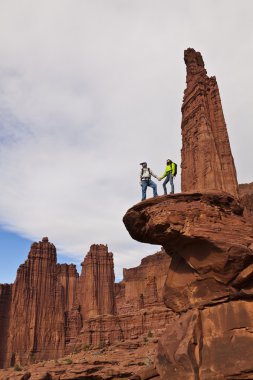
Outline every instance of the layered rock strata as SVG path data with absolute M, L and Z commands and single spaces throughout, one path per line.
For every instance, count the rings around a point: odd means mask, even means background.
M 48 242 L 48 238 L 44 238 L 41 242 L 33 244 L 29 253 L 28 258 L 24 264 L 19 267 L 15 283 L 13 284 L 12 293 L 9 332 L 5 352 L 5 365 L 10 366 L 17 362 L 22 362 L 33 361 L 42 357 L 44 359 L 55 358 L 64 355 L 64 326 L 65 322 L 64 313 L 65 309 L 64 300 L 64 292 L 57 275 L 56 252 L 54 245 Z
M 143 258 L 141 262 L 141 265 L 135 268 L 127 269 L 123 269 L 123 279 L 120 283 L 116 284 L 116 305 L 118 314 L 125 314 L 129 313 L 131 314 L 136 311 L 152 306 L 164 305 L 163 298 L 163 290 L 165 283 L 171 259 L 163 249 L 162 251 L 150 256 Z
M 163 292 L 165 304 L 178 316 L 177 320 L 167 326 L 166 332 L 160 340 L 155 364 L 161 380 L 197 380 L 253 379 L 252 353 L 253 349 L 253 238 L 252 209 L 252 185 L 241 185 L 239 198 L 233 158 L 231 153 L 217 86 L 215 78 L 207 78 L 201 54 L 189 49 L 184 52 L 187 69 L 187 87 L 184 98 L 182 128 L 183 145 L 182 152 L 182 187 L 184 193 L 150 199 L 140 203 L 128 210 L 123 220 L 132 238 L 142 242 L 162 245 L 171 258 L 171 262 Z
M 184 51 L 184 58 L 187 70 L 187 86 L 184 93 L 184 98 L 182 108 L 182 122 L 181 126 L 182 132 L 182 173 L 181 186 L 183 192 L 190 191 L 200 191 L 200 192 L 213 190 L 220 191 L 224 191 L 236 196 L 238 195 L 238 187 L 235 167 L 232 155 L 218 87 L 216 78 L 207 76 L 203 60 L 201 54 L 190 48 Z
M 82 318 L 85 319 L 99 315 L 108 314 L 115 314 L 116 310 L 115 304 L 114 287 L 115 278 L 114 273 L 113 254 L 108 251 L 108 247 L 103 245 L 95 245 L 94 243 L 91 247 L 82 265 L 82 271 L 80 279 L 80 301 Z
M 165 328 L 175 317 L 171 311 L 164 306 L 153 306 L 155 307 L 139 310 L 141 311 L 114 316 L 98 316 L 85 320 L 80 336 L 80 346 L 90 348 L 102 348 L 107 347 L 118 342 L 123 342 L 127 340 L 133 340 L 133 342 L 145 334 L 146 336 L 151 335 L 160 330 L 164 330 Z
M 243 209 L 235 199 L 225 193 L 210 194 L 206 193 L 202 194 L 196 193 L 186 194 L 182 193 L 171 197 L 162 197 L 143 202 L 131 208 L 125 216 L 124 221 L 132 237 L 139 241 L 163 245 L 167 252 L 172 258 L 164 289 L 165 304 L 173 310 L 180 312 L 194 306 L 201 306 L 227 300 L 238 295 L 238 291 L 245 285 L 245 281 L 250 279 L 253 274 L 251 267 L 253 260 L 253 228 L 243 217 Z
M 176 195 L 150 199 L 131 208 L 123 218 L 130 235 L 139 241 L 163 245 L 167 253 L 172 258 L 164 288 L 164 301 L 167 306 L 180 316 L 177 322 L 170 325 L 159 344 L 156 366 L 162 380 L 171 379 L 233 379 L 244 379 L 253 377 L 253 369 L 251 357 L 253 344 L 252 314 L 253 308 L 253 227 L 243 216 L 243 208 L 237 200 L 226 193 L 184 193 Z M 248 355 L 240 356 L 246 349 Z M 247 372 L 249 377 L 245 377 Z
M 0 368 L 4 367 L 5 362 L 5 358 L 6 346 L 8 335 L 10 319 L 11 297 L 12 299 L 12 285 L 6 284 L 1 284 L 0 287 Z
M 78 290 L 79 276 L 75 265 L 71 264 L 70 265 L 64 264 L 58 264 L 57 267 L 57 276 L 63 288 L 64 294 L 64 300 L 65 310 L 69 312 L 76 305 L 77 299 L 76 300 Z
M 248 183 L 250 184 L 240 184 L 239 187 L 239 191 L 240 203 L 244 208 L 244 216 L 249 222 L 253 224 L 253 183 Z
M 97 348 L 107 346 L 116 342 L 128 339 L 136 339 L 140 336 L 162 328 L 168 323 L 171 317 L 171 312 L 166 308 L 162 299 L 162 293 L 166 278 L 166 273 L 169 267 L 170 259 L 164 251 L 155 254 L 143 259 L 139 267 L 124 270 L 124 277 L 121 283 L 115 284 L 113 256 L 106 245 L 92 245 L 82 264 L 82 272 L 79 278 L 75 265 L 57 264 L 56 259 L 56 250 L 53 244 L 49 243 L 48 238 L 43 238 L 41 242 L 32 244 L 27 261 L 19 267 L 14 285 L 0 285 L 0 366 L 5 367 L 24 364 L 41 360 L 55 359 L 83 348 Z

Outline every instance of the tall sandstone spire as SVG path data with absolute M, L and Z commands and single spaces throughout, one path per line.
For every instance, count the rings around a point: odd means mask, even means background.
M 11 300 L 12 294 L 12 284 L 0 284 L 0 367 L 1 369 L 5 365 L 6 355 L 7 342 L 8 336 L 8 332 L 10 321 Z
M 200 192 L 212 190 L 217 191 L 224 191 L 234 196 L 238 196 L 238 186 L 234 162 L 231 150 L 218 87 L 215 77 L 208 77 L 201 54 L 193 49 L 189 48 L 183 52 L 186 65 L 187 75 L 186 79 L 187 85 L 185 90 L 182 108 L 182 139 L 183 143 L 182 148 L 182 163 L 181 186 L 183 192 L 192 191 L 200 191 Z
M 113 254 L 108 251 L 108 247 L 101 244 L 99 245 L 93 244 L 90 249 L 82 265 L 82 272 L 80 278 L 80 301 L 82 318 L 85 319 L 98 315 L 107 314 L 115 314 L 115 305 L 114 284 L 115 278 L 114 273 Z
M 32 244 L 28 258 L 25 263 L 20 266 L 18 270 L 16 280 L 12 287 L 12 296 L 10 317 L 9 334 L 5 351 L 5 358 L 1 358 L 5 366 L 13 365 L 18 362 L 22 363 L 39 359 L 49 359 L 56 358 L 64 354 L 64 313 L 65 309 L 64 300 L 64 290 L 57 276 L 56 251 L 55 246 L 48 241 L 48 238 L 43 238 L 41 242 Z

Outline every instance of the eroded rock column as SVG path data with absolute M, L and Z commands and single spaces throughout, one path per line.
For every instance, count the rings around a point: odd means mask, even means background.
M 55 246 L 48 241 L 48 238 L 43 238 L 41 242 L 32 244 L 28 258 L 24 264 L 20 265 L 15 282 L 12 289 L 12 297 L 10 319 L 9 333 L 5 366 L 10 366 L 16 363 L 24 363 L 38 359 L 43 360 L 57 358 L 63 355 L 64 351 L 65 340 L 64 323 L 65 323 L 64 316 L 65 307 L 64 302 L 64 290 L 57 276 L 56 251 Z
M 186 64 L 187 74 L 186 82 L 187 86 L 185 90 L 182 108 L 182 122 L 181 126 L 182 132 L 182 171 L 181 186 L 183 192 L 192 191 L 200 191 L 200 192 L 213 190 L 218 191 L 224 191 L 236 196 L 238 195 L 238 186 L 234 162 L 231 150 L 218 87 L 216 78 L 207 76 L 203 60 L 201 54 L 190 48 L 184 51 L 184 59 Z
M 12 290 L 12 284 L 0 284 L 0 369 L 4 366 L 6 361 L 7 341 L 9 325 L 10 317 L 11 300 Z
M 82 272 L 80 278 L 80 301 L 82 317 L 84 319 L 103 314 L 115 314 L 115 304 L 114 285 L 115 277 L 114 273 L 113 254 L 108 251 L 108 247 L 102 244 L 98 245 L 95 244 L 91 246 L 89 251 L 82 264 Z

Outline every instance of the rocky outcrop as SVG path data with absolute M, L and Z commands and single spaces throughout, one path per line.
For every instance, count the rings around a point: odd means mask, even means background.
M 35 363 L 28 366 L 19 366 L 19 367 L 0 370 L 0 380 L 94 380 L 118 380 L 122 379 L 129 380 L 158 380 L 157 373 L 153 366 L 155 351 L 157 343 L 157 336 L 149 337 L 146 335 L 134 340 L 118 342 L 114 345 L 107 348 L 103 347 L 95 350 L 90 350 L 85 347 L 57 360 Z
M 225 300 L 237 293 L 244 281 L 244 277 L 239 281 L 238 273 L 246 273 L 246 268 L 250 270 L 253 259 L 252 245 L 253 234 L 252 225 L 247 223 L 242 215 L 243 209 L 235 199 L 225 193 L 215 194 L 182 194 L 171 197 L 152 198 L 135 206 L 125 215 L 124 220 L 129 232 L 134 239 L 155 244 L 162 244 L 172 259 L 165 285 L 164 295 L 166 305 L 176 311 L 186 310 L 191 306 L 202 306 L 221 298 Z M 247 278 L 251 277 L 251 272 L 247 274 Z
M 182 128 L 183 147 L 182 152 L 182 187 L 184 193 L 150 199 L 133 206 L 122 219 L 132 238 L 142 242 L 162 245 L 171 258 L 171 262 L 163 291 L 165 304 L 179 317 L 173 323 L 169 322 L 167 329 L 158 343 L 158 351 L 155 364 L 161 380 L 176 380 L 253 379 L 252 355 L 253 345 L 252 313 L 253 297 L 253 253 L 252 184 L 240 186 L 238 191 L 235 170 L 222 111 L 216 79 L 207 77 L 201 54 L 189 49 L 184 52 L 187 69 L 187 87 L 184 98 Z
M 253 349 L 253 325 L 252 321 L 253 303 L 249 300 L 236 300 L 205 308 L 201 310 L 197 309 L 191 310 L 181 316 L 177 322 L 167 328 L 167 331 L 160 340 L 158 344 L 158 352 L 156 362 L 156 366 L 162 380 L 169 379 L 173 380 L 186 379 L 194 380 L 197 379 L 203 380 L 222 379 L 252 379 L 253 369 L 252 359 Z
M 240 184 L 239 187 L 239 191 L 240 203 L 244 208 L 244 216 L 249 222 L 253 224 L 253 183 L 248 183 L 250 184 Z
M 7 341 L 9 328 L 10 318 L 11 296 L 12 298 L 12 285 L 6 284 L 0 284 L 0 368 L 4 367 L 6 354 L 7 346 Z
M 134 312 L 152 306 L 164 305 L 163 298 L 163 290 L 171 260 L 164 250 L 153 255 L 148 256 L 142 259 L 140 266 L 129 269 L 123 269 L 123 279 L 120 283 L 116 284 L 116 297 L 117 313 L 120 315 Z
M 148 256 L 142 260 L 139 267 L 123 270 L 123 280 L 119 283 L 115 284 L 115 304 L 116 308 L 114 313 L 104 313 L 105 315 L 96 314 L 92 317 L 83 319 L 83 327 L 80 334 L 81 346 L 96 348 L 103 347 L 113 344 L 119 341 L 124 341 L 128 339 L 137 339 L 140 335 L 163 328 L 172 319 L 172 314 L 170 310 L 165 307 L 163 300 L 163 290 L 170 261 L 169 257 L 164 251 Z M 102 252 L 107 252 L 108 255 L 107 247 L 103 246 Z M 83 285 L 82 289 L 87 289 Z
M 184 58 L 187 70 L 186 86 L 182 108 L 182 173 L 181 186 L 183 192 L 190 191 L 198 191 L 200 192 L 213 190 L 218 191 L 224 191 L 236 196 L 238 195 L 238 187 L 235 167 L 232 155 L 218 87 L 215 77 L 208 77 L 205 68 L 201 54 L 190 48 L 184 51 Z
M 114 286 L 115 278 L 114 273 L 113 254 L 108 251 L 108 247 L 104 245 L 97 245 L 93 244 L 91 247 L 82 265 L 82 271 L 80 279 L 80 301 L 82 318 L 85 319 L 99 315 L 108 314 L 115 314 L 116 310 L 115 303 Z
M 163 329 L 163 331 L 170 321 L 174 320 L 174 316 L 172 312 L 163 305 L 141 310 L 139 312 L 135 312 L 114 316 L 98 316 L 84 321 L 84 325 L 80 335 L 81 339 L 81 346 L 92 348 L 101 348 L 109 346 L 118 342 L 123 342 L 127 340 L 132 340 L 134 341 L 144 334 L 148 335 L 148 334 L 152 335 L 156 332 Z
M 253 378 L 253 369 L 251 357 L 253 344 L 252 314 L 253 296 L 253 227 L 243 215 L 244 209 L 236 199 L 226 193 L 184 193 L 175 195 L 149 199 L 131 208 L 124 217 L 125 224 L 132 237 L 140 241 L 163 245 L 167 253 L 172 258 L 164 288 L 164 303 L 180 317 L 176 322 L 168 323 L 167 331 L 159 342 L 156 366 L 162 380 L 197 379 L 201 380 L 222 379 L 238 379 Z M 248 352 L 241 358 L 241 352 Z
M 65 311 L 69 311 L 74 307 L 76 303 L 77 291 L 78 285 L 79 275 L 76 269 L 76 266 L 72 264 L 69 265 L 65 264 L 58 264 L 57 267 L 57 276 L 63 288 L 64 292 L 64 299 Z
M 64 313 L 65 309 L 63 288 L 60 283 L 57 276 L 56 251 L 54 245 L 48 242 L 48 238 L 44 238 L 41 242 L 32 244 L 27 261 L 19 267 L 15 283 L 13 284 L 12 293 L 10 322 L 5 363 L 6 366 L 14 365 L 14 363 L 21 362 L 33 361 L 37 359 L 47 359 L 56 358 L 64 354 Z
M 114 276 L 113 256 L 106 245 L 92 245 L 82 264 L 82 272 L 79 278 L 75 265 L 57 264 L 56 250 L 53 244 L 49 243 L 48 238 L 43 238 L 41 242 L 32 244 L 27 261 L 19 267 L 14 285 L 0 285 L 0 342 L 1 348 L 0 355 L 1 367 L 7 367 L 13 365 L 22 365 L 40 360 L 56 359 L 66 354 L 70 354 L 85 347 L 90 349 L 103 347 L 130 339 L 136 340 L 139 336 L 163 329 L 172 317 L 172 312 L 164 305 L 162 294 L 170 261 L 169 255 L 162 251 L 144 258 L 138 268 L 124 269 L 124 277 L 121 283 L 115 284 Z

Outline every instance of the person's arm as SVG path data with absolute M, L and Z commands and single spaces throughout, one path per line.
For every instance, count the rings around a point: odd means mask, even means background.
M 141 169 L 140 174 L 140 181 L 139 182 L 141 186 L 142 183 L 142 173 L 143 171 Z
M 165 177 L 167 176 L 167 171 L 165 170 L 164 174 L 160 177 L 160 181 L 161 180 Z
M 152 176 L 159 180 L 159 178 L 154 172 L 150 170 L 150 172 L 151 176 Z
M 161 180 L 168 175 L 168 173 L 170 170 L 169 166 L 166 166 L 165 171 L 161 177 L 160 176 L 160 180 Z

